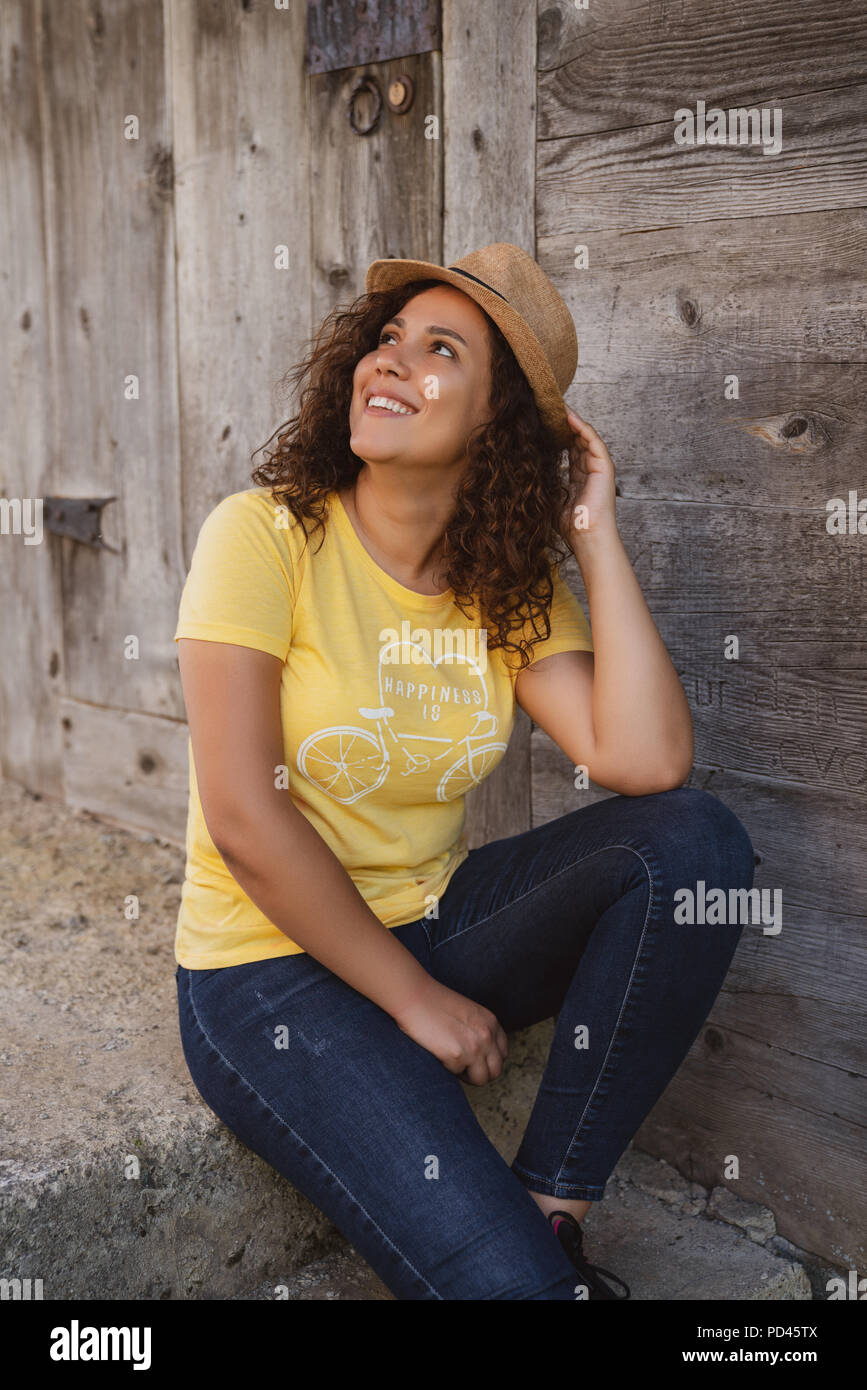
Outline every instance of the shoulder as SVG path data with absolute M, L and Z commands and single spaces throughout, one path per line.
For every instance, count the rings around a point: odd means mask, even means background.
M 214 516 L 225 522 L 249 520 L 250 524 L 267 525 L 276 531 L 282 525 L 283 530 L 288 530 L 290 526 L 297 524 L 290 510 L 274 498 L 269 488 L 251 487 L 227 495 L 214 505 L 207 519 Z
M 192 637 L 261 648 L 284 660 L 291 645 L 294 619 L 302 571 L 294 561 L 294 528 L 283 521 L 280 508 L 265 491 L 249 488 L 232 493 L 218 501 L 205 516 L 198 533 L 181 599 L 175 638 Z
M 247 549 L 293 568 L 299 563 L 304 537 L 303 529 L 289 508 L 275 499 L 268 488 L 250 487 L 227 495 L 214 505 L 201 524 L 198 544 L 218 544 L 235 553 Z

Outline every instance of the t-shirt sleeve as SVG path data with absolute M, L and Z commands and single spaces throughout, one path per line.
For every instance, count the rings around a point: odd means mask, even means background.
M 225 498 L 206 516 L 199 531 L 180 602 L 174 640 L 187 637 L 228 643 L 265 650 L 285 661 L 291 645 L 294 596 L 292 561 L 285 539 L 286 533 L 275 526 L 276 509 L 253 492 L 238 492 Z
M 561 575 L 557 566 L 553 566 L 551 573 L 553 584 L 553 593 L 550 612 L 550 637 L 546 640 L 534 641 L 530 655 L 530 665 L 550 655 L 569 650 L 593 651 L 593 643 L 589 624 L 580 604 Z M 532 624 L 527 627 L 528 635 L 532 636 Z

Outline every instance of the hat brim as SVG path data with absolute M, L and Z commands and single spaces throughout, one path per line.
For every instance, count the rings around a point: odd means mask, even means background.
M 396 288 L 414 279 L 435 278 L 460 290 L 478 303 L 504 333 L 531 388 L 542 418 L 560 448 L 567 448 L 574 435 L 566 414 L 566 404 L 541 344 L 524 318 L 501 296 L 461 273 L 436 264 L 413 259 L 386 258 L 373 261 L 366 271 L 365 289 L 368 293 Z

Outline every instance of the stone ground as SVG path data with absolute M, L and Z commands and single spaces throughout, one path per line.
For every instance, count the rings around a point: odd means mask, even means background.
M 4 1029 L 0 1041 L 0 1277 L 43 1278 L 45 1298 L 372 1300 L 393 1297 L 324 1215 L 229 1134 L 202 1102 L 186 1071 L 177 1030 L 173 938 L 184 864 L 182 847 L 150 835 L 132 832 L 0 781 L 0 932 L 5 966 L 0 993 Z M 651 1156 L 630 1148 L 621 1159 L 603 1203 L 594 1205 L 585 1221 L 587 1256 L 625 1279 L 638 1300 L 823 1299 L 832 1270 L 776 1235 L 773 1214 L 722 1187 L 707 1192 Z M 550 1023 L 510 1037 L 510 1062 L 503 1076 L 485 1088 L 465 1088 L 479 1121 L 509 1163 L 516 1153 L 550 1040 Z M 139 898 L 139 919 L 128 920 L 123 909 L 132 894 Z

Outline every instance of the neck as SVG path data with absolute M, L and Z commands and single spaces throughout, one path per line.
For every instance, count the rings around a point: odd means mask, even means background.
M 446 579 L 435 572 L 441 555 L 443 534 L 454 507 L 453 493 L 439 482 L 436 488 L 409 487 L 404 480 L 377 476 L 364 464 L 352 487 L 340 494 L 371 553 L 384 567 L 396 572 L 408 587 L 429 586 L 437 590 L 445 587 Z

